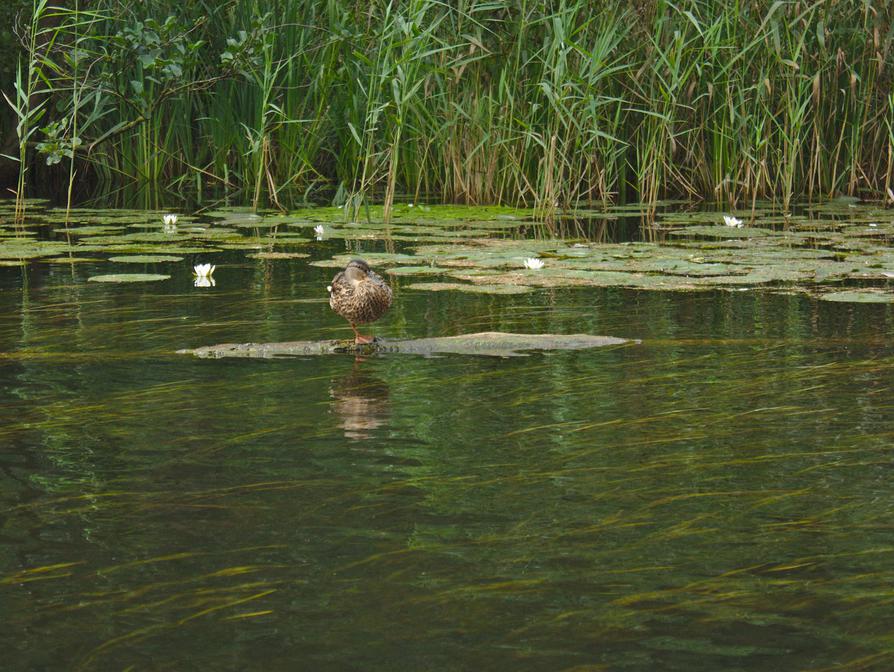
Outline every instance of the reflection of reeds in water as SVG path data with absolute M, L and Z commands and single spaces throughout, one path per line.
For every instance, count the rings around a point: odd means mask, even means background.
M 330 388 L 330 396 L 333 400 L 332 410 L 338 416 L 346 438 L 356 440 L 369 439 L 373 431 L 387 423 L 390 415 L 389 389 L 387 383 L 356 368 L 344 379 L 334 380 Z

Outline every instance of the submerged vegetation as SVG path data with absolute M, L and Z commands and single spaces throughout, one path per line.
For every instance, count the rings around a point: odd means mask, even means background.
M 32 192 L 38 169 L 43 185 L 55 174 L 62 192 L 76 186 L 149 206 L 187 195 L 203 204 L 224 196 L 232 203 L 289 208 L 311 199 L 344 204 L 349 221 L 371 202 L 383 202 L 386 222 L 398 196 L 463 203 L 524 205 L 544 213 L 592 202 L 654 201 L 663 197 L 703 198 L 741 206 L 763 197 L 781 201 L 844 194 L 881 198 L 890 193 L 894 171 L 894 93 L 890 68 L 894 10 L 889 2 L 713 1 L 590 3 L 583 0 L 506 0 L 330 2 L 237 0 L 227 3 L 104 0 L 54 7 L 45 0 L 34 0 L 31 14 L 20 21 L 23 50 L 14 87 L 5 89 L 17 120 L 20 195 Z
M 379 354 L 404 354 L 430 356 L 441 354 L 456 354 L 499 357 L 521 356 L 530 351 L 580 350 L 599 347 L 618 346 L 631 343 L 628 339 L 582 334 L 563 335 L 553 334 L 522 334 L 499 332 L 479 332 L 452 336 L 416 339 L 390 340 L 377 339 L 370 343 L 355 343 L 351 341 L 295 341 L 259 344 L 255 343 L 226 344 L 179 350 L 178 354 L 190 354 L 204 358 L 242 357 L 247 358 L 264 358 L 340 354 L 370 355 Z

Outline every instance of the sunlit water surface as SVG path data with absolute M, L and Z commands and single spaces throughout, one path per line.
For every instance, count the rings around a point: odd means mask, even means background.
M 0 602 L 4 616 L 0 639 L 4 670 L 720 670 L 888 670 L 894 666 L 894 547 L 892 310 L 888 306 L 821 303 L 802 297 L 739 292 L 671 293 L 585 289 L 493 297 L 403 290 L 397 281 L 395 307 L 374 329 L 382 337 L 410 337 L 490 330 L 598 334 L 643 339 L 638 345 L 505 359 L 463 356 L 314 357 L 271 361 L 196 359 L 174 351 L 217 342 L 345 338 L 350 332 L 324 301 L 330 272 L 297 260 L 248 260 L 235 252 L 218 265 L 215 288 L 193 288 L 188 262 L 175 266 L 168 282 L 133 285 L 85 283 L 101 264 L 0 269 Z

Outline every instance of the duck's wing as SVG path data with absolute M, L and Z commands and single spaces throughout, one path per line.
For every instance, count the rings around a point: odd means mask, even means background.
M 368 278 L 371 284 L 371 292 L 377 295 L 376 302 L 385 304 L 385 309 L 391 306 L 393 294 L 389 284 L 379 275 L 373 271 L 369 271 Z
M 333 278 L 329 290 L 329 303 L 330 307 L 337 312 L 341 313 L 341 309 L 343 305 L 347 300 L 349 294 L 352 290 L 349 283 L 344 281 L 344 272 L 339 272 Z

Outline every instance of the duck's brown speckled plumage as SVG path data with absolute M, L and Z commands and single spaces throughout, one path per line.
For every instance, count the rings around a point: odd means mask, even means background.
M 392 291 L 388 284 L 362 260 L 356 258 L 348 264 L 345 270 L 337 273 L 331 282 L 329 303 L 331 308 L 353 325 L 366 324 L 376 321 L 388 310 L 392 302 Z

